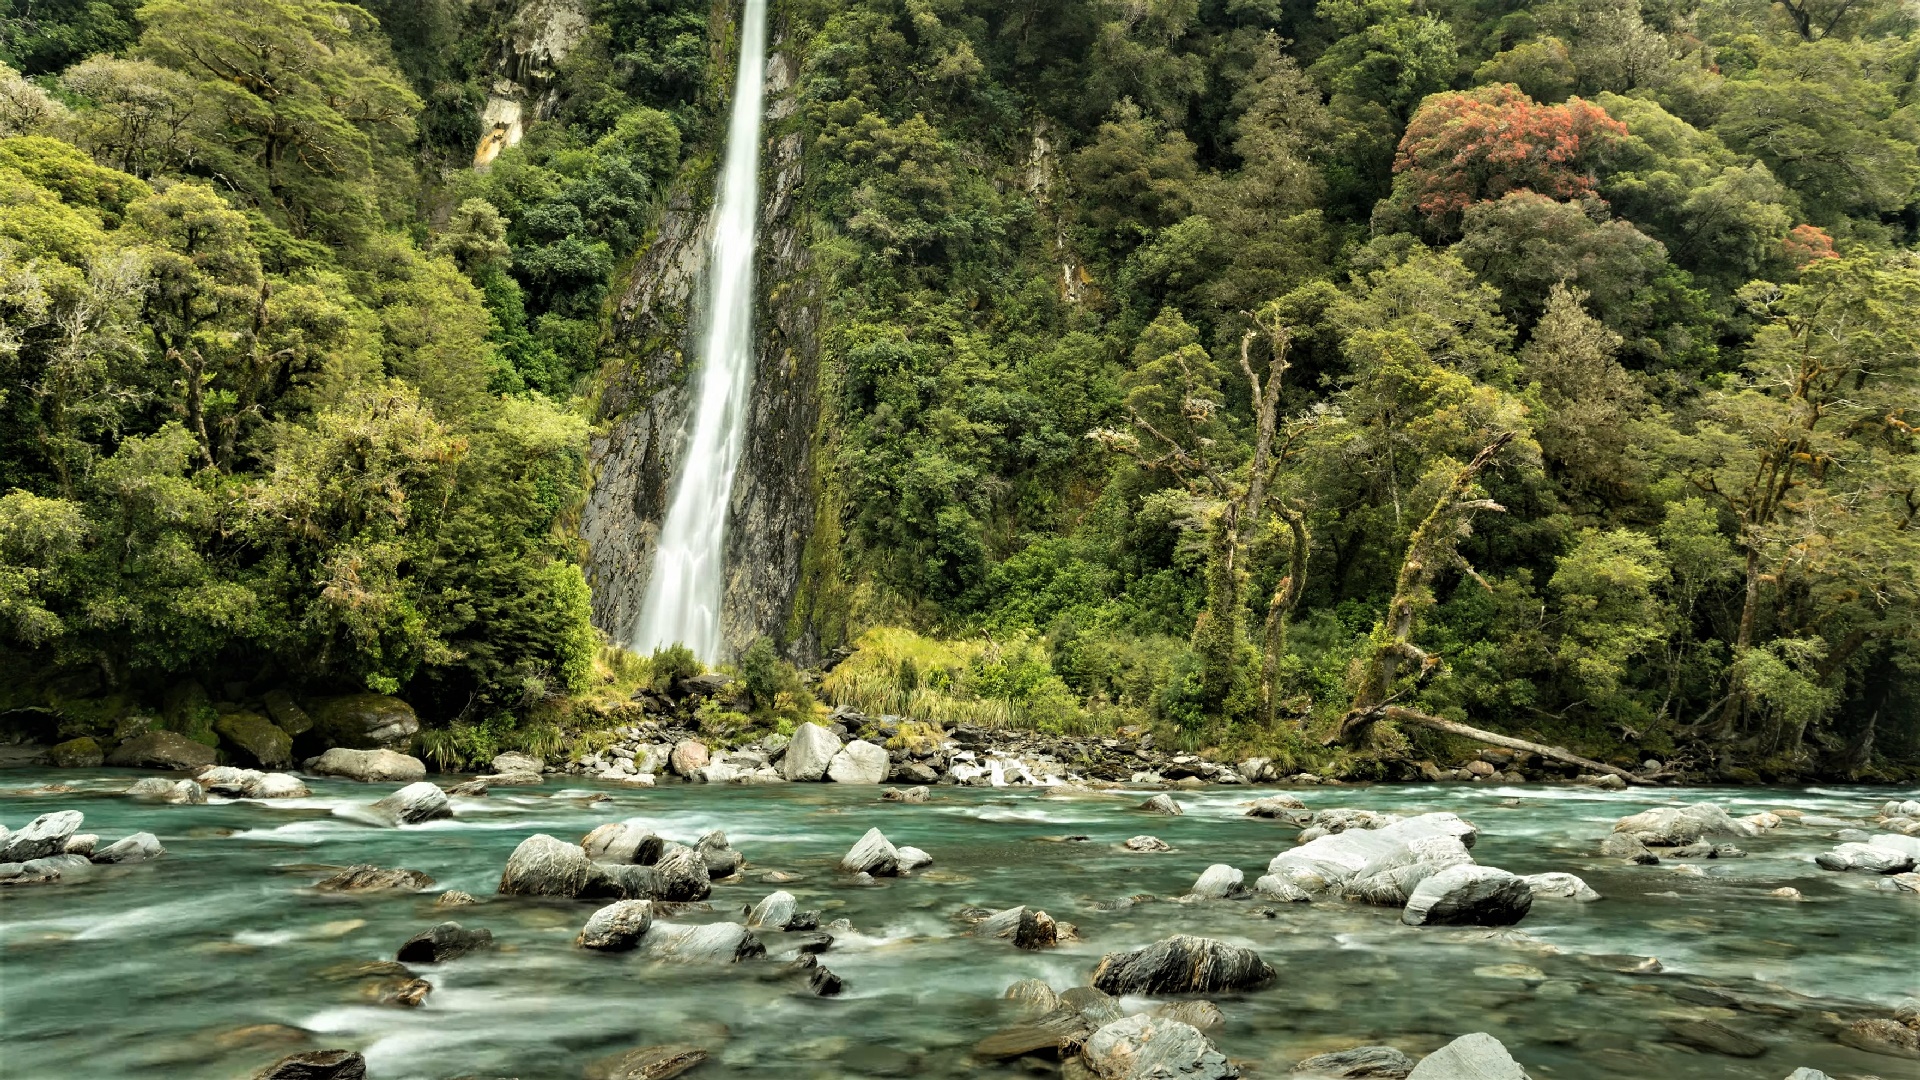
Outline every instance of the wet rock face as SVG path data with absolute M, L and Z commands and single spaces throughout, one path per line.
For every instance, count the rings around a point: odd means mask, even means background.
M 566 843 L 546 834 L 534 834 L 521 842 L 509 858 L 499 885 L 499 892 L 511 895 L 546 895 L 572 897 L 578 895 L 587 883 L 591 865 L 584 850 L 578 845 Z
M 363 1080 L 366 1076 L 366 1061 L 359 1053 L 341 1049 L 333 1049 L 292 1054 L 255 1073 L 253 1080 Z
M 152 731 L 129 740 L 106 757 L 107 764 L 119 767 L 140 767 L 189 771 L 214 764 L 216 757 L 214 749 L 170 731 Z
M 457 922 L 444 922 L 414 936 L 400 947 L 395 959 L 403 963 L 436 963 L 449 961 L 481 948 L 491 947 L 492 934 L 486 929 L 465 929 Z
M 754 344 L 757 360 L 742 458 L 731 489 L 721 615 L 722 637 L 733 654 L 787 624 L 802 579 L 800 563 L 815 520 L 812 443 L 819 420 L 818 343 L 821 301 L 796 196 L 802 182 L 802 141 L 798 133 L 782 133 L 779 120 L 794 113 L 798 56 L 776 51 L 767 61 L 768 116 L 763 143 Z M 619 347 L 603 372 L 600 420 L 609 422 L 588 448 L 594 482 L 581 518 L 595 623 L 618 641 L 627 640 L 638 620 L 660 527 L 685 448 L 692 389 L 688 376 L 697 362 L 699 284 L 706 271 L 710 209 L 681 188 L 671 193 L 654 242 L 638 261 L 615 305 L 614 337 Z M 821 650 L 816 630 L 808 625 L 791 647 L 797 659 L 810 662 Z
M 1533 893 L 1526 880 L 1496 868 L 1471 864 L 1451 866 L 1422 881 L 1409 897 L 1401 920 L 1410 925 L 1460 925 L 1505 926 L 1519 922 L 1532 907 Z
M 1239 1070 L 1222 1055 L 1198 1029 L 1179 1021 L 1137 1014 L 1113 1021 L 1096 1030 L 1085 1044 L 1081 1060 L 1094 1075 L 1104 1080 L 1155 1080 L 1162 1077 L 1190 1077 L 1196 1080 L 1224 1080 L 1240 1076 Z
M 1401 1051 L 1389 1046 L 1366 1046 L 1319 1055 L 1297 1062 L 1290 1071 L 1311 1078 L 1386 1078 L 1390 1080 L 1403 1080 L 1414 1068 L 1415 1062 Z
M 1110 995 L 1201 993 L 1258 988 L 1271 982 L 1277 974 L 1256 952 L 1212 939 L 1179 934 L 1134 952 L 1110 954 L 1103 958 L 1093 975 L 1092 986 Z
M 578 938 L 578 944 L 585 948 L 610 952 L 627 951 L 636 947 L 652 925 L 652 903 L 645 900 L 623 900 L 599 909 L 589 919 Z
M 68 839 L 80 828 L 84 820 L 82 812 L 67 810 L 41 815 L 23 828 L 0 839 L 0 863 L 23 862 L 59 853 Z

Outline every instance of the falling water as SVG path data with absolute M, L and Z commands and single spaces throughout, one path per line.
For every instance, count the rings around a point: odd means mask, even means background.
M 687 644 L 703 661 L 719 660 L 722 649 L 719 621 L 724 535 L 733 478 L 741 456 L 753 368 L 752 329 L 760 128 L 763 109 L 765 0 L 746 0 L 741 27 L 741 48 L 722 173 L 715 206 L 699 376 L 691 437 L 662 530 L 632 647 L 643 652 L 677 642 Z

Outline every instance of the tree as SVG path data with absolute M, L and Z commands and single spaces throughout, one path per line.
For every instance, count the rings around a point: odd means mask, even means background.
M 1645 470 L 1635 450 L 1637 419 L 1647 403 L 1645 391 L 1614 358 L 1622 339 L 1584 311 L 1585 294 L 1564 284 L 1553 285 L 1543 313 L 1520 357 L 1524 378 L 1530 381 L 1541 407 L 1534 412 L 1534 428 L 1544 458 L 1568 492 L 1614 501 L 1629 493 Z
M 1156 230 L 1183 218 L 1190 205 L 1189 185 L 1196 175 L 1193 144 L 1178 130 L 1164 130 L 1161 124 L 1145 116 L 1131 100 L 1122 100 L 1099 127 L 1094 141 L 1074 154 L 1070 167 L 1077 191 L 1081 192 L 1084 217 L 1097 239 L 1112 249 L 1126 251 Z
M 1554 285 L 1563 283 L 1581 289 L 1591 300 L 1594 312 L 1613 329 L 1638 330 L 1648 321 L 1643 290 L 1667 265 L 1664 248 L 1625 221 L 1607 216 L 1598 202 L 1562 203 L 1526 190 L 1468 207 L 1461 221 L 1462 238 L 1450 250 L 1479 277 L 1501 291 L 1503 312 L 1517 326 L 1528 329 L 1539 316 Z
M 1447 85 L 1456 62 L 1456 45 L 1449 25 L 1429 14 L 1415 14 L 1407 0 L 1321 0 L 1315 11 L 1346 35 L 1334 42 L 1308 70 L 1335 98 L 1381 105 L 1397 120 L 1404 120 L 1422 99 Z
M 206 105 L 193 78 L 145 60 L 125 60 L 98 55 L 65 71 L 60 78 L 63 87 L 90 105 L 76 113 L 72 121 L 74 141 L 104 165 L 141 177 L 185 171 L 193 164 L 205 119 Z

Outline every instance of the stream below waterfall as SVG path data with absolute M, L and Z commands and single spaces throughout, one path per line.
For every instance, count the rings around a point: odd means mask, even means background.
M 0 773 L 0 822 L 17 829 L 40 813 L 76 808 L 104 842 L 146 829 L 171 852 L 153 863 L 100 870 L 88 881 L 0 890 L 0 1075 L 25 1078 L 235 1078 L 295 1050 L 339 1046 L 363 1051 L 374 1080 L 461 1077 L 576 1078 L 593 1058 L 652 1043 L 695 1043 L 713 1055 L 693 1077 L 1029 1077 L 1058 1067 L 971 1059 L 971 1045 L 1021 1016 L 1001 994 L 1020 978 L 1080 986 L 1103 953 L 1133 949 L 1178 932 L 1201 934 L 1256 948 L 1280 975 L 1266 990 L 1214 996 L 1227 1021 L 1207 1034 L 1251 1076 L 1281 1077 L 1301 1057 L 1356 1045 L 1385 1042 L 1418 1057 L 1464 1032 L 1489 1031 L 1539 1078 L 1782 1079 L 1797 1066 L 1890 1079 L 1920 1077 L 1920 1062 L 1870 1054 L 1833 1041 L 1836 1020 L 1881 1015 L 1919 990 L 1920 902 L 1876 888 L 1873 875 L 1823 873 L 1810 859 L 1896 792 L 1865 788 L 1732 788 L 1603 792 L 1583 788 L 1468 784 L 1293 789 L 1310 807 L 1459 812 L 1480 828 L 1475 860 L 1519 873 L 1573 871 L 1604 895 L 1598 903 L 1540 900 L 1517 928 L 1407 928 L 1393 908 L 1244 901 L 1111 903 L 1133 895 L 1181 895 L 1209 863 L 1230 863 L 1255 878 L 1298 830 L 1242 814 L 1261 787 L 1177 791 L 1185 817 L 1141 813 L 1139 792 L 1057 795 L 1034 789 L 936 788 L 927 805 L 880 803 L 877 788 L 833 784 L 632 788 L 558 781 L 454 800 L 455 818 L 387 829 L 336 815 L 397 787 L 312 779 L 309 799 L 152 806 L 120 795 L 136 772 L 15 770 Z M 817 999 L 765 961 L 704 969 L 581 950 L 573 939 L 597 903 L 498 897 L 494 887 L 515 844 L 536 831 L 570 840 L 613 820 L 633 820 L 681 842 L 723 828 L 749 867 L 713 889 L 712 912 L 675 915 L 678 923 L 731 919 L 776 887 L 852 927 L 820 959 L 847 983 L 843 997 Z M 1673 800 L 1717 800 L 1737 815 L 1784 806 L 1808 816 L 1743 844 L 1747 859 L 1637 866 L 1597 855 L 1597 842 L 1620 816 Z M 420 1008 L 376 1005 L 351 975 L 357 964 L 390 959 L 409 936 L 448 917 L 493 932 L 496 948 L 415 970 L 435 988 Z M 1042 954 L 968 936 L 955 911 L 1033 904 L 1078 927 L 1079 939 Z M 861 888 L 835 873 L 835 862 L 872 825 L 937 860 L 916 875 Z M 421 870 L 437 881 L 420 894 L 321 895 L 309 887 L 332 867 L 360 863 Z M 1663 1041 L 1668 1020 L 1711 1018 L 1767 1044 L 1759 1058 L 1722 1057 Z M 1119 845 L 1142 832 L 1170 842 L 1172 852 L 1139 855 Z M 436 909 L 443 889 L 472 892 L 479 905 Z M 759 879 L 776 868 L 800 878 L 775 887 Z M 1643 957 L 1658 957 L 1663 973 L 1632 973 Z M 1767 895 L 1788 884 L 1805 894 L 1800 903 Z

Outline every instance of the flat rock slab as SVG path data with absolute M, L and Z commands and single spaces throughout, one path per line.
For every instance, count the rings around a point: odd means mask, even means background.
M 254 1073 L 253 1080 L 363 1080 L 366 1076 L 366 1061 L 359 1053 L 341 1049 L 330 1049 L 292 1054 Z
M 1227 1080 L 1241 1076 L 1239 1070 L 1226 1059 L 1198 1029 L 1179 1021 L 1140 1014 L 1119 1019 L 1102 1026 L 1089 1037 L 1082 1053 L 1082 1061 L 1094 1075 L 1105 1080 L 1157 1080 L 1170 1077 L 1191 1078 L 1195 1080 Z
M 316 891 L 347 893 L 390 891 L 418 891 L 431 887 L 435 882 L 431 876 L 419 871 L 402 868 L 384 869 L 367 863 L 350 867 L 314 884 Z
M 1408 1075 L 1408 1080 L 1530 1080 L 1529 1076 L 1498 1040 L 1485 1033 L 1476 1033 L 1462 1036 L 1424 1059 Z
M 664 1045 L 640 1048 L 598 1059 L 588 1064 L 584 1072 L 585 1080 L 668 1080 L 692 1069 L 707 1059 L 707 1051 L 688 1045 Z
M 1498 868 L 1469 864 L 1449 867 L 1421 881 L 1408 900 L 1402 914 L 1402 921 L 1409 925 L 1456 925 L 1507 926 L 1519 922 L 1531 908 L 1534 895 L 1525 880 Z
M 1277 974 L 1256 952 L 1207 938 L 1179 934 L 1134 952 L 1110 954 L 1103 958 L 1092 977 L 1092 986 L 1111 995 L 1202 993 L 1256 988 L 1269 984 Z
M 1386 1078 L 1390 1080 L 1402 1080 L 1412 1072 L 1416 1062 L 1400 1051 L 1390 1046 L 1366 1046 L 1314 1056 L 1297 1063 L 1290 1069 L 1292 1073 L 1316 1078 Z

